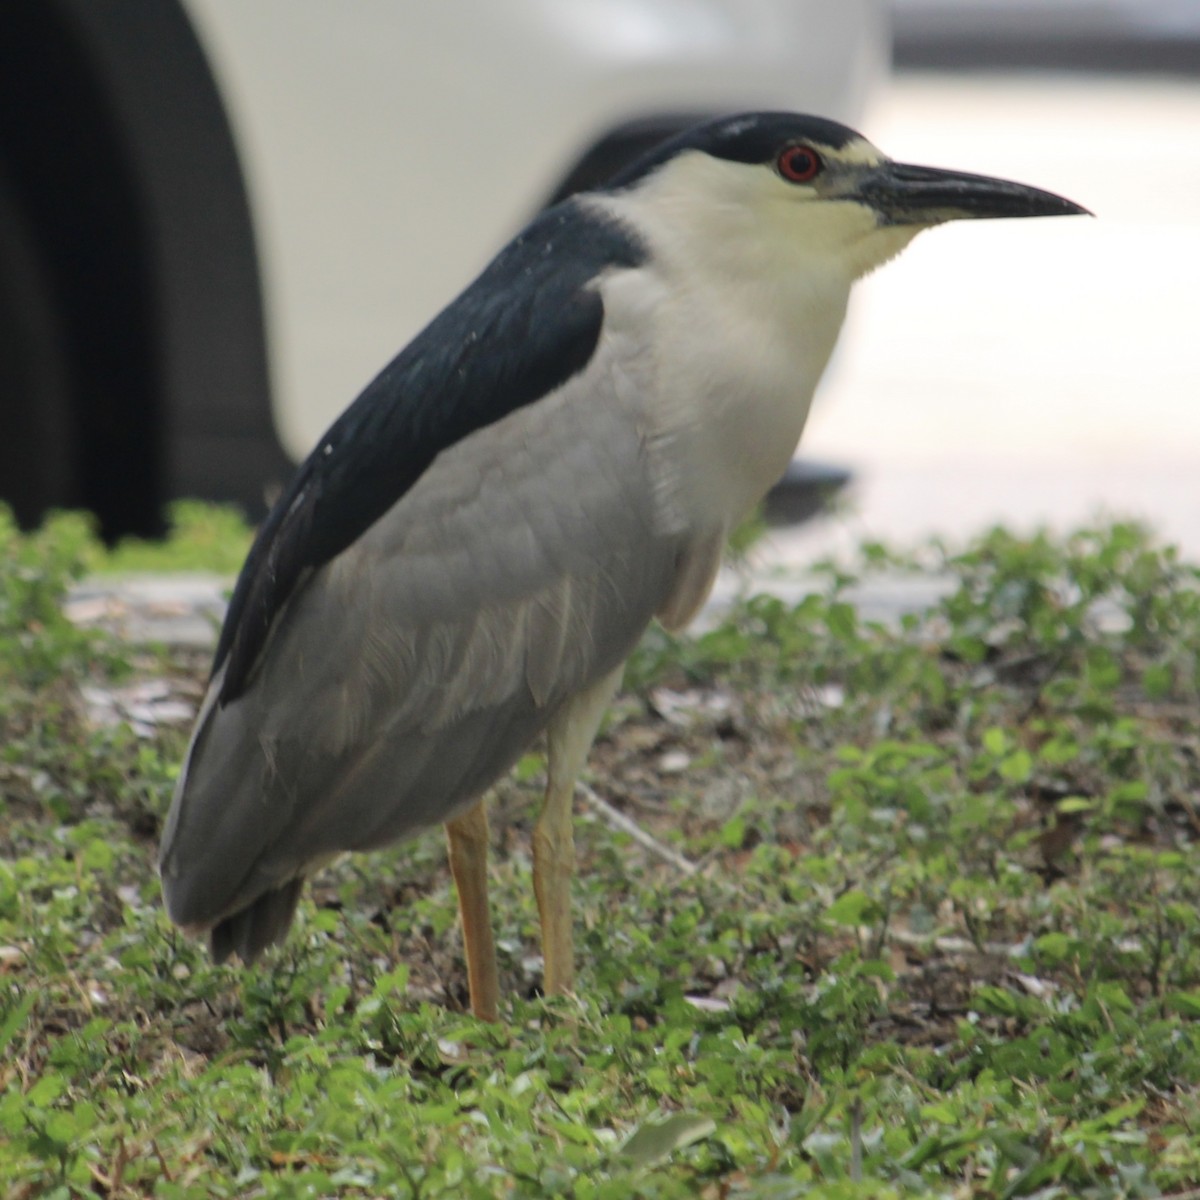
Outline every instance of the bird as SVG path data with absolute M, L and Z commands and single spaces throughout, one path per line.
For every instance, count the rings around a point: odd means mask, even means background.
M 603 184 L 542 211 L 374 378 L 318 441 L 260 527 L 232 593 L 206 690 L 164 827 L 158 864 L 168 917 L 187 932 L 207 936 L 214 959 L 252 961 L 288 934 L 305 880 L 341 854 L 375 849 L 444 823 L 460 912 L 471 1011 L 496 1021 L 500 997 L 487 887 L 487 793 L 541 734 L 546 736 L 546 790 L 532 836 L 533 886 L 540 918 L 546 995 L 572 991 L 574 980 L 570 890 L 574 867 L 573 790 L 628 657 L 652 620 L 677 631 L 697 614 L 711 591 L 727 535 L 788 469 L 857 280 L 899 254 L 920 231 L 954 220 L 1087 214 L 1062 196 L 999 178 L 894 162 L 855 131 L 830 119 L 787 112 L 745 112 L 700 123 L 656 147 Z

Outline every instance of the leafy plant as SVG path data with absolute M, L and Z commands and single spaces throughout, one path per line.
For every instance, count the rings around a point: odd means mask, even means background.
M 453 895 L 439 835 L 336 865 L 315 880 L 288 943 L 254 968 L 217 967 L 162 916 L 152 860 L 188 723 L 100 725 L 84 696 L 150 681 L 194 702 L 206 663 L 191 652 L 124 645 L 66 621 L 61 602 L 80 573 L 137 563 L 171 568 L 232 570 L 249 537 L 224 514 L 191 508 L 166 547 L 104 551 L 80 517 L 60 516 L 30 536 L 0 523 L 0 1180 L 11 1197 L 571 1196 L 616 1198 L 1157 1197 L 1200 1187 L 1200 852 L 1197 847 L 1200 572 L 1132 524 L 1100 526 L 1061 537 L 992 530 L 965 547 L 865 548 L 856 564 L 825 564 L 801 604 L 752 597 L 697 639 L 648 634 L 592 761 L 593 785 L 658 843 L 697 867 L 685 872 L 581 802 L 577 822 L 577 997 L 541 999 L 528 835 L 544 779 L 544 756 L 532 751 L 495 799 L 493 909 L 506 1000 L 502 1024 L 485 1027 L 467 1016 Z M 947 581 L 942 600 L 892 623 L 865 620 L 854 591 L 879 571 L 935 573 Z

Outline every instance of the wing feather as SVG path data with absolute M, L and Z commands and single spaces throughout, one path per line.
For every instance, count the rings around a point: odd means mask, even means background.
M 630 230 L 596 209 L 571 199 L 541 214 L 491 262 L 478 279 L 388 364 L 322 437 L 264 523 L 237 582 L 215 655 L 214 674 L 223 670 L 222 702 L 233 701 L 248 687 L 270 643 L 277 620 L 312 574 L 351 546 L 419 480 L 441 453 L 472 433 L 548 395 L 589 364 L 599 339 L 605 313 L 593 281 L 605 270 L 642 263 L 645 250 Z
M 561 674 L 562 665 L 569 643 L 583 637 L 583 631 L 578 628 L 572 580 L 569 575 L 562 577 L 527 604 L 525 638 L 526 655 L 525 672 L 526 682 L 535 701 L 541 708 L 546 705 Z
M 651 366 L 632 362 L 622 338 L 607 338 L 588 374 L 445 449 L 407 493 L 359 539 L 319 569 L 276 619 L 270 645 L 249 688 L 230 702 L 220 704 L 221 672 L 214 679 L 177 793 L 163 849 L 162 869 L 169 910 L 180 924 L 208 927 L 282 887 L 339 851 L 376 846 L 452 816 L 507 770 L 564 702 L 620 666 L 653 616 L 679 592 L 680 568 L 691 579 L 694 537 L 659 512 L 661 488 L 646 443 L 645 390 L 611 386 L 613 363 L 619 361 L 622 378 Z M 695 580 L 683 588 L 690 607 L 701 586 Z
M 686 626 L 696 616 L 711 591 L 721 564 L 726 535 L 726 529 L 722 526 L 690 539 L 682 553 L 673 585 L 665 602 L 656 614 L 663 626 L 670 631 L 676 631 Z

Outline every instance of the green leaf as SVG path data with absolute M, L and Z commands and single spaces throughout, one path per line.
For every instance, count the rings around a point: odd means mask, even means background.
M 1073 736 L 1065 733 L 1060 733 L 1046 741 L 1040 748 L 1038 752 L 1038 757 L 1041 762 L 1049 766 L 1063 766 L 1078 759 L 1080 752 L 1080 748 Z
M 114 853 L 110 844 L 102 839 L 96 838 L 87 842 L 83 850 L 81 857 L 83 867 L 90 872 L 103 872 L 110 869 L 114 860 Z
M 858 889 L 851 889 L 842 895 L 826 910 L 825 915 L 828 920 L 841 925 L 854 926 L 867 925 L 880 919 L 883 910 L 876 901 Z
M 29 1088 L 25 1098 L 31 1107 L 44 1107 L 53 1103 L 66 1089 L 66 1082 L 61 1075 L 55 1072 L 46 1072 Z
M 1036 939 L 1034 944 L 1038 953 L 1045 958 L 1055 962 L 1065 961 L 1077 948 L 1077 941 L 1065 933 L 1054 931 L 1045 934 Z
M 1000 764 L 999 773 L 1004 779 L 1017 783 L 1023 783 L 1029 780 L 1033 772 L 1033 758 L 1025 749 L 1020 749 L 1005 757 Z
M 36 1001 L 36 992 L 30 991 L 18 1001 L 16 1005 L 0 1025 L 0 1059 L 4 1058 L 4 1052 L 15 1035 L 25 1023 Z
M 851 641 L 857 636 L 858 622 L 857 612 L 853 605 L 842 601 L 830 603 L 826 616 L 826 620 L 830 633 L 835 637 L 843 641 Z
M 514 769 L 514 776 L 519 782 L 528 783 L 542 775 L 546 767 L 545 755 L 540 752 L 527 752 L 520 757 Z
M 1061 813 L 1066 814 L 1091 811 L 1095 809 L 1096 805 L 1095 801 L 1083 796 L 1067 796 L 1058 801 L 1055 807 Z
M 1011 744 L 1011 739 L 1004 729 L 996 727 L 991 727 L 984 732 L 982 739 L 983 748 L 994 757 L 999 758 L 1006 754 Z
M 676 1151 L 712 1135 L 718 1127 L 711 1118 L 692 1113 L 679 1112 L 662 1119 L 644 1122 L 621 1147 L 621 1155 L 636 1167 L 647 1168 L 663 1161 Z
M 1166 1003 L 1172 1010 L 1190 1018 L 1200 1018 L 1200 991 L 1191 991 L 1187 992 L 1174 992 L 1167 994 Z
M 1162 699 L 1170 694 L 1174 676 L 1174 670 L 1170 663 L 1163 661 L 1147 665 L 1142 674 L 1142 686 L 1148 698 L 1153 699 Z
M 739 814 L 733 817 L 722 826 L 719 835 L 719 841 L 722 846 L 732 849 L 738 849 L 742 847 L 745 841 L 746 826 L 744 817 Z
M 1094 645 L 1089 647 L 1086 653 L 1086 672 L 1089 683 L 1103 691 L 1107 691 L 1116 687 L 1121 682 L 1121 666 L 1113 654 L 1106 646 Z

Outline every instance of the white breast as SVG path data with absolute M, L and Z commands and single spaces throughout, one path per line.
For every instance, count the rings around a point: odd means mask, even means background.
M 834 255 L 813 254 L 768 219 L 757 227 L 744 208 L 704 210 L 699 221 L 677 205 L 647 206 L 642 196 L 632 205 L 615 196 L 601 202 L 637 228 L 652 248 L 651 262 L 634 270 L 613 273 L 600 284 L 605 304 L 605 335 L 652 344 L 653 384 L 645 403 L 671 474 L 669 484 L 695 527 L 730 526 L 740 520 L 781 476 L 794 453 L 819 379 L 832 353 L 846 310 L 852 278 Z

